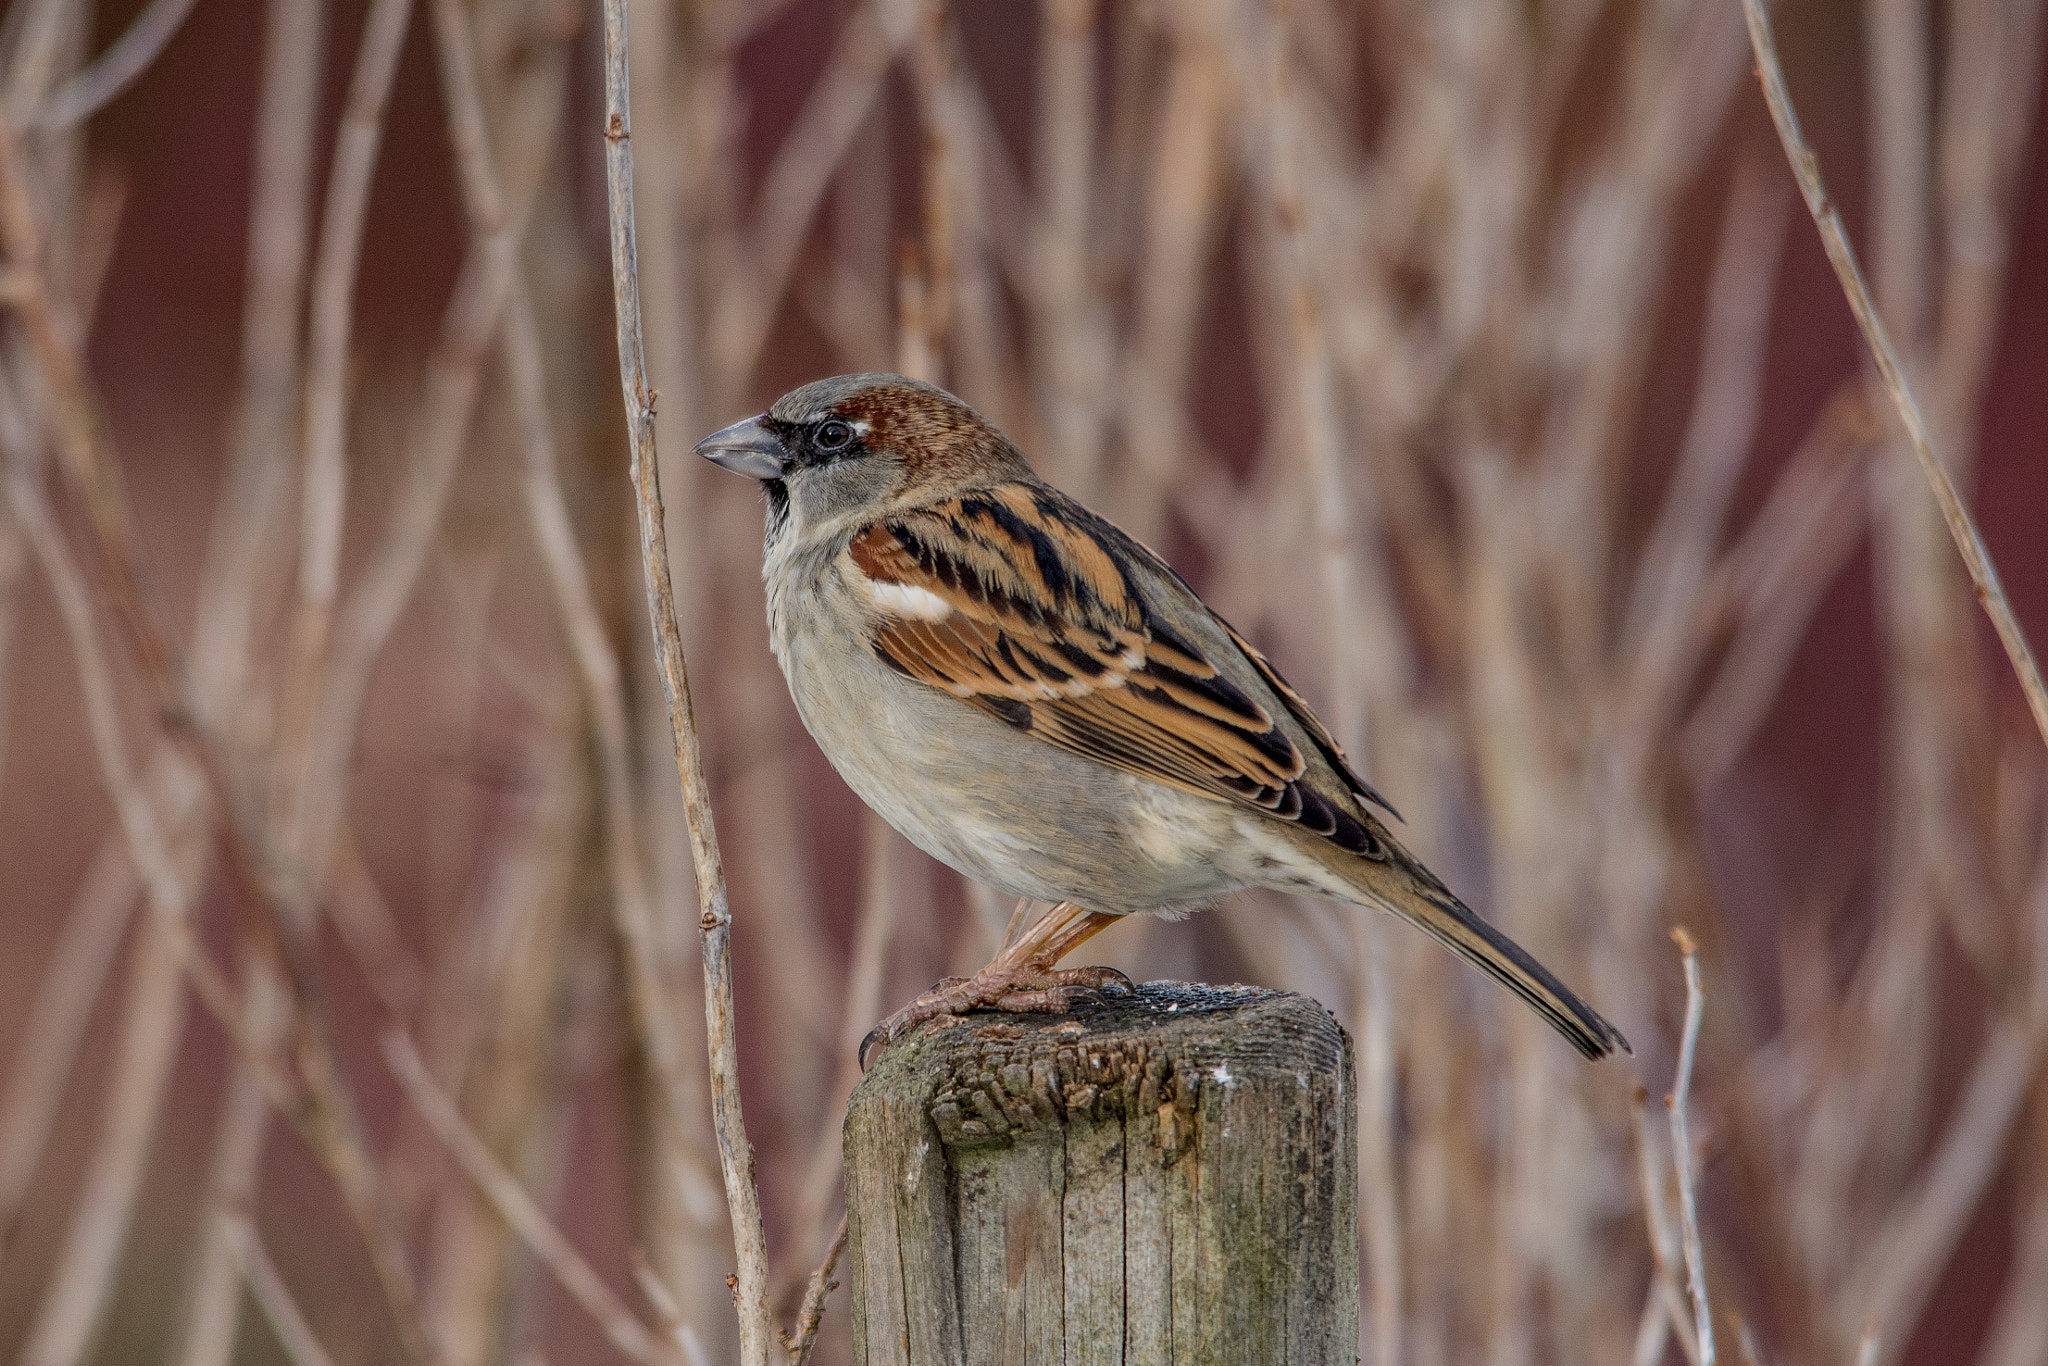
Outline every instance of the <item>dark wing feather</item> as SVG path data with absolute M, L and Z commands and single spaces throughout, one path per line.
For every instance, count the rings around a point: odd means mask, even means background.
M 1378 800 L 1349 770 L 1333 739 L 1269 664 L 1231 631 L 1229 636 L 1269 695 L 1257 698 L 1148 604 L 1131 561 L 1141 555 L 1158 574 L 1172 572 L 1120 533 L 1050 488 L 1014 482 L 881 520 L 854 535 L 848 549 L 854 564 L 872 583 L 929 594 L 944 610 L 892 610 L 886 604 L 873 643 L 879 657 L 907 676 L 944 689 L 1023 731 L 1103 763 L 1200 795 L 1242 804 L 1294 822 L 1361 857 L 1383 858 L 1384 843 L 1347 801 L 1316 791 L 1305 759 L 1270 706 L 1276 699 L 1360 797 Z
M 1232 640 L 1286 707 L 1351 791 L 1360 798 L 1377 806 L 1399 819 L 1399 812 L 1382 796 L 1355 772 L 1342 748 L 1305 701 L 1264 657 L 1227 623 L 1222 623 Z

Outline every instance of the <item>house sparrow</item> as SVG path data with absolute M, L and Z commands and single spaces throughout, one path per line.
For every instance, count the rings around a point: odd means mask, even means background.
M 884 1040 L 919 1020 L 980 1007 L 1062 1010 L 1074 992 L 1123 980 L 1110 969 L 1055 969 L 1060 956 L 1121 915 L 1186 907 L 1239 888 L 1264 887 L 1380 908 L 1407 919 L 1517 993 L 1589 1059 L 1629 1048 L 1624 1036 L 1511 940 L 1476 915 L 1394 839 L 1370 807 L 1393 811 L 1352 769 L 1335 740 L 1281 675 L 1153 552 L 1036 476 L 1013 443 L 965 404 L 939 388 L 891 374 L 860 374 L 811 382 L 694 447 L 720 466 L 760 480 L 768 498 L 763 570 L 771 646 L 805 725 L 849 787 L 915 845 L 958 871 L 1012 895 L 1062 903 L 975 977 L 945 981 L 878 1030 Z

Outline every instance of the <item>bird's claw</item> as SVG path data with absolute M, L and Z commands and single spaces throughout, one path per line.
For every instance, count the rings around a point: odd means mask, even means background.
M 941 1017 L 956 1017 L 981 1009 L 1026 1013 L 1066 1013 L 1081 996 L 1114 988 L 1133 995 L 1137 987 L 1125 973 L 1108 965 L 1063 969 L 1024 967 L 1003 971 L 986 970 L 971 977 L 946 978 L 875 1027 L 862 1039 L 857 1056 L 863 1071 L 871 1064 L 870 1054 L 916 1026 Z

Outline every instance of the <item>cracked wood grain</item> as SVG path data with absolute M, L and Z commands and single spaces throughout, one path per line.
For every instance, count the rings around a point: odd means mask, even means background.
M 845 1133 L 856 1360 L 867 1366 L 1047 1366 L 1051 1363 L 1353 1363 L 1357 1359 L 1356 1108 L 1350 1042 L 1328 1011 L 1309 998 L 1261 990 L 1148 983 L 1135 996 L 1088 1001 L 1067 1017 L 984 1014 L 900 1039 L 876 1063 L 850 1101 Z

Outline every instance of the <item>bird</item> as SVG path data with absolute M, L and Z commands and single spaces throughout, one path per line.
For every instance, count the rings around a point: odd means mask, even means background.
M 1036 474 L 1016 445 L 970 406 L 937 386 L 898 375 L 867 372 L 815 380 L 695 444 L 697 455 L 759 482 L 766 500 L 763 573 L 770 644 L 802 722 L 847 786 L 912 844 L 953 869 L 1009 895 L 1054 903 L 1053 909 L 973 977 L 947 979 L 881 1024 L 860 1052 L 933 1018 L 981 1009 L 1064 1011 L 1082 993 L 1131 987 L 1114 968 L 1058 968 L 1063 955 L 1126 914 L 1186 912 L 1239 889 L 1264 888 L 1375 908 L 1407 920 L 1519 996 L 1588 1059 L 1631 1050 L 1623 1034 L 1504 933 L 1470 909 L 1393 836 L 1381 815 L 1399 816 L 1361 776 L 1304 698 L 1159 555 Z

